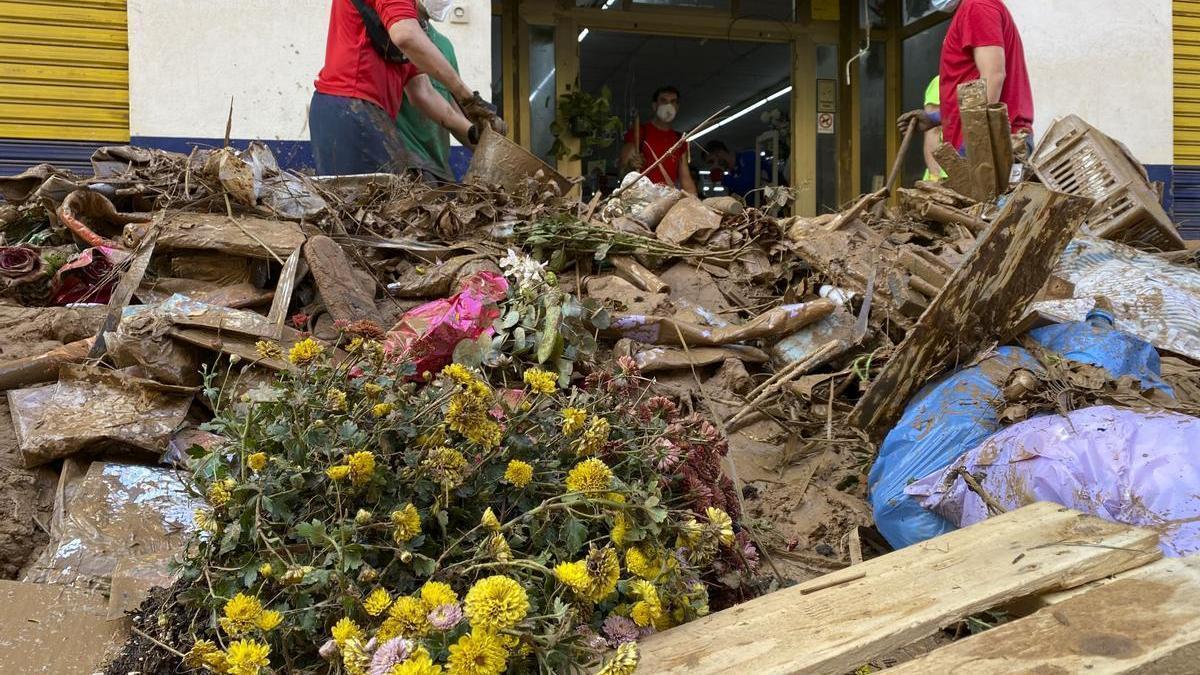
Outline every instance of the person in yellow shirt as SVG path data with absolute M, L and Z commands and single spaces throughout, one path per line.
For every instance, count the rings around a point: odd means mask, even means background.
M 923 181 L 939 182 L 947 176 L 934 157 L 934 152 L 943 143 L 941 127 L 937 126 L 925 131 L 923 151 L 926 170 L 923 177 Z M 924 109 L 927 114 L 935 117 L 940 116 L 940 77 L 935 77 L 929 85 L 925 94 Z

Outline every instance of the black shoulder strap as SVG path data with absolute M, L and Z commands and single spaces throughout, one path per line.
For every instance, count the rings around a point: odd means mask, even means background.
M 374 49 L 384 60 L 399 63 L 405 63 L 409 60 L 396 46 L 391 40 L 387 30 L 377 12 L 363 0 L 351 0 L 362 18 L 369 41 Z

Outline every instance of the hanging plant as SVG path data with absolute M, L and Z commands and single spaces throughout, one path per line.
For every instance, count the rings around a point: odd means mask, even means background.
M 622 125 L 620 118 L 611 113 L 611 91 L 605 86 L 597 97 L 578 89 L 560 97 L 557 104 L 557 117 L 550 127 L 555 140 L 551 150 L 557 158 L 578 160 L 591 157 L 596 149 L 609 147 L 621 131 Z M 572 154 L 566 142 L 567 138 L 577 138 L 580 143 L 578 153 Z

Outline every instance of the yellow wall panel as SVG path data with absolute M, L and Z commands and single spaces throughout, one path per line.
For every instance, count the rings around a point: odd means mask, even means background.
M 76 141 L 125 142 L 129 141 L 128 59 L 126 1 L 120 0 L 0 0 L 0 138 Z
M 1173 26 L 1175 57 L 1174 78 L 1174 130 L 1175 134 L 1174 151 L 1176 165 L 1200 166 L 1200 0 L 1174 0 L 1173 5 Z

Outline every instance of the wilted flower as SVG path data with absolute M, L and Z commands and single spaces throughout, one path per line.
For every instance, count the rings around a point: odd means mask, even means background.
M 401 509 L 391 513 L 391 518 L 394 528 L 393 536 L 397 543 L 405 543 L 421 533 L 420 514 L 414 505 L 410 503 Z
M 552 394 L 556 391 L 558 378 L 556 374 L 536 368 L 528 368 L 523 375 L 523 380 L 530 388 L 535 393 L 546 395 Z
M 493 531 L 499 531 L 501 527 L 501 524 L 491 507 L 487 507 L 481 519 L 480 524 L 487 529 Z
M 598 671 L 596 675 L 633 675 L 639 662 L 639 654 L 636 642 L 625 642 L 618 647 L 613 658 Z
M 262 452 L 257 452 L 247 457 L 247 464 L 252 471 L 259 472 L 266 467 L 268 458 L 266 454 Z
M 572 436 L 582 429 L 587 417 L 587 411 L 579 408 L 566 408 L 562 410 L 562 433 L 567 436 Z
M 624 643 L 636 641 L 640 632 L 638 627 L 630 618 L 616 614 L 610 614 L 605 620 L 602 627 L 603 632 L 608 641 L 608 645 L 614 648 Z

